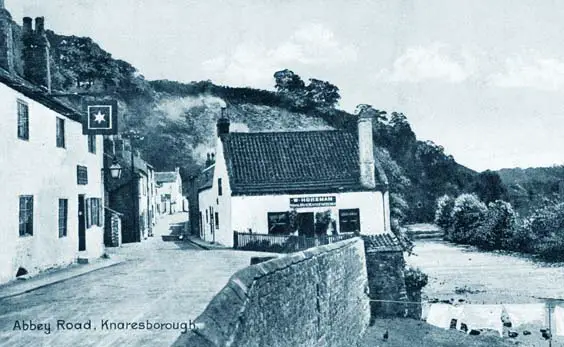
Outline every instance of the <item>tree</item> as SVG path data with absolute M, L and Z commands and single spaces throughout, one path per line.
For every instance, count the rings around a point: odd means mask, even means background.
M 445 237 L 446 235 L 448 239 L 448 235 L 451 231 L 452 225 L 453 224 L 452 213 L 454 206 L 454 199 L 448 195 L 444 195 L 437 200 L 437 205 L 434 222 L 445 232 Z
M 294 93 L 298 91 L 303 91 L 305 87 L 305 84 L 301 77 L 290 70 L 284 69 L 285 70 L 278 71 L 274 73 L 275 82 L 275 86 L 276 90 L 280 93 Z
M 312 102 L 315 107 L 322 108 L 334 108 L 337 104 L 338 100 L 341 98 L 339 92 L 339 88 L 329 82 L 316 79 L 309 79 L 309 83 L 306 87 L 306 97 Z
M 516 225 L 516 216 L 510 203 L 501 200 L 497 200 L 488 204 L 488 208 L 481 226 L 476 231 L 472 239 L 472 243 L 480 247 L 487 249 L 502 249 L 507 248 L 509 240 Z
M 485 170 L 487 171 L 482 172 L 477 176 L 476 181 L 474 185 L 474 190 L 481 200 L 488 204 L 491 202 L 498 200 L 506 200 L 508 196 L 507 193 L 507 189 L 503 183 L 499 174 L 489 170 Z
M 452 212 L 452 227 L 451 240 L 455 242 L 464 243 L 468 243 L 471 239 L 472 234 L 481 224 L 487 211 L 486 205 L 482 202 L 479 199 L 475 194 L 461 194 L 455 200 Z

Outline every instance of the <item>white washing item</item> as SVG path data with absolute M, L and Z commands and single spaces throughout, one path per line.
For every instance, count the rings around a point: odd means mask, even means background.
M 525 324 L 536 324 L 543 325 L 546 323 L 547 309 L 544 303 L 536 303 L 532 304 L 506 304 L 502 306 L 509 317 L 512 324 L 512 327 L 515 328 Z
M 454 306 L 449 304 L 439 303 L 430 305 L 426 321 L 427 323 L 441 328 L 448 329 L 450 328 L 450 323 L 452 319 L 458 319 L 462 310 L 462 306 Z
M 502 305 L 471 305 L 464 305 L 461 313 L 459 322 L 467 325 L 468 333 L 472 330 L 485 329 L 491 329 L 499 332 L 500 336 L 503 336 L 503 323 L 501 319 L 502 311 Z
M 555 329 L 555 335 L 560 336 L 564 336 L 564 307 L 558 305 L 554 307 L 553 316 L 553 322 Z

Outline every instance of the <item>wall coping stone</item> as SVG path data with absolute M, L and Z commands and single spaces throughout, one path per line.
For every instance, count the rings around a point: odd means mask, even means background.
M 227 285 L 214 297 L 200 316 L 196 318 L 195 323 L 198 329 L 182 335 L 171 347 L 198 346 L 206 347 L 211 346 L 232 346 L 241 322 L 240 318 L 245 310 L 249 300 L 248 294 L 253 288 L 259 279 L 300 263 L 318 257 L 326 255 L 334 251 L 350 247 L 360 243 L 360 247 L 364 252 L 364 241 L 359 236 L 334 243 L 317 247 L 283 256 L 261 263 L 249 266 L 236 272 L 228 281 Z

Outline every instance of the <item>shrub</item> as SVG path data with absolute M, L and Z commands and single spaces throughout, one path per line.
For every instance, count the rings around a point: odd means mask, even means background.
M 414 247 L 413 238 L 408 231 L 408 229 L 401 226 L 399 221 L 393 217 L 390 222 L 391 226 L 391 232 L 395 235 L 405 251 L 411 255 Z
M 547 261 L 556 262 L 564 261 L 564 234 L 560 233 L 544 240 L 536 245 L 535 250 L 542 259 Z
M 508 248 L 508 241 L 511 237 L 516 225 L 516 216 L 510 203 L 498 200 L 489 204 L 483 220 L 479 228 L 478 227 L 471 236 L 471 243 L 485 249 L 501 249 Z
M 449 195 L 444 195 L 437 200 L 437 208 L 436 208 L 434 221 L 436 225 L 437 225 L 445 232 L 445 236 L 449 234 L 452 226 L 452 212 L 454 205 L 454 201 Z
M 428 275 L 423 272 L 418 268 L 414 268 L 409 266 L 404 269 L 404 276 L 406 288 L 407 292 L 414 292 L 420 290 L 428 284 Z
M 452 213 L 452 229 L 450 235 L 450 239 L 453 241 L 463 243 L 467 243 L 472 239 L 472 234 L 476 232 L 484 218 L 487 208 L 485 204 L 481 202 L 475 194 L 461 194 L 454 202 Z

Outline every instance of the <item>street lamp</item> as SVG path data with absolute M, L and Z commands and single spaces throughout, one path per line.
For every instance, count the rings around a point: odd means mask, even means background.
M 114 179 L 118 179 L 121 177 L 122 169 L 121 165 L 120 165 L 115 157 L 114 156 L 112 163 L 109 167 L 108 169 L 110 173 L 110 176 Z

